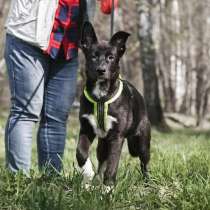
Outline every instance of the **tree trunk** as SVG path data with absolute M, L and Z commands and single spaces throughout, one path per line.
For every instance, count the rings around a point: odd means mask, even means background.
M 139 30 L 138 35 L 140 43 L 140 56 L 143 77 L 144 89 L 144 94 L 145 102 L 147 107 L 149 118 L 152 124 L 153 125 L 157 126 L 161 126 L 161 125 L 164 121 L 163 113 L 160 101 L 159 92 L 158 79 L 156 69 L 156 53 L 153 41 L 152 32 L 153 32 L 152 13 L 151 9 L 152 7 L 152 1 L 144 0 L 142 0 L 140 4 L 139 2 L 138 8 L 139 22 L 139 26 L 138 24 Z
M 0 0 L 0 17 L 2 17 L 4 12 L 3 12 L 6 1 L 7 0 Z

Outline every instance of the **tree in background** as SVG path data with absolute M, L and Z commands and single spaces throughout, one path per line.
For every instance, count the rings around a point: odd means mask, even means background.
M 151 122 L 155 125 L 161 124 L 164 120 L 163 113 L 167 113 L 166 117 L 172 113 L 191 116 L 197 121 L 194 125 L 202 125 L 204 121 L 210 117 L 210 103 L 209 99 L 210 89 L 210 12 L 210 0 L 137 0 L 133 1 L 129 0 L 119 1 L 119 9 L 115 17 L 115 31 L 120 30 L 125 30 L 131 34 L 128 41 L 126 53 L 121 64 L 121 71 L 123 78 L 127 79 L 137 87 L 137 89 L 144 93 L 145 99 Z M 9 92 L 7 87 L 8 83 L 3 65 L 4 33 L 4 23 L 8 11 L 10 0 L 0 0 L 0 9 L 3 13 L 0 19 L 0 102 L 0 106 L 8 107 Z M 98 0 L 96 6 L 96 15 L 94 23 L 97 33 L 101 39 L 110 39 L 110 16 L 101 14 Z M 83 79 L 81 75 L 78 85 L 78 89 L 80 89 Z M 81 71 L 85 60 L 81 57 Z
M 160 92 L 165 112 L 179 112 L 188 115 L 195 116 L 197 120 L 197 125 L 201 125 L 209 109 L 209 92 L 210 86 L 209 82 L 210 70 L 210 18 L 210 0 L 201 0 L 203 1 L 189 0 L 185 1 L 179 0 L 160 0 L 156 7 L 157 9 L 156 20 L 155 25 L 157 33 L 155 40 L 157 52 L 157 65 L 159 72 Z
M 4 12 L 3 12 L 6 1 L 7 0 L 0 0 L 0 17 L 2 17 Z
M 9 5 L 10 1 L 8 0 L 0 0 L 0 109 L 2 112 L 2 108 L 7 108 L 8 106 L 9 91 L 8 90 L 8 83 L 6 75 L 6 72 L 5 63 L 3 59 L 4 45 L 5 34 L 4 33 L 4 25 L 9 8 Z
M 205 116 L 207 112 L 208 104 L 208 98 L 210 86 L 210 67 L 209 54 L 210 46 L 209 41 L 210 43 L 210 38 L 209 33 L 210 29 L 209 16 L 208 18 L 209 12 L 209 5 L 210 1 L 206 0 L 203 0 L 203 1 L 199 3 L 195 3 L 194 11 L 196 13 L 194 21 L 197 30 L 194 32 L 195 38 L 195 47 L 196 51 L 195 56 L 196 65 L 195 63 L 196 79 L 196 108 L 197 126 L 201 125 Z
M 164 121 L 163 113 L 160 100 L 159 93 L 159 89 L 157 72 L 156 63 L 156 52 L 153 40 L 153 25 L 152 14 L 153 0 L 142 0 L 138 5 L 138 13 L 139 17 L 138 26 L 139 30 L 138 35 L 140 43 L 140 58 L 143 77 L 144 87 L 144 96 L 148 112 L 149 118 L 152 124 L 153 125 L 157 126 L 161 125 Z

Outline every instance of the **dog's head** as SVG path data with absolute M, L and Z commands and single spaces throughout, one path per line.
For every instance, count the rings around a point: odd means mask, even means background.
M 91 23 L 85 22 L 82 30 L 81 43 L 81 47 L 85 55 L 86 59 L 86 69 L 87 79 L 94 82 L 98 81 L 115 80 L 119 77 L 119 60 L 123 55 L 126 49 L 126 42 L 129 34 L 123 31 L 120 31 L 114 34 L 110 40 L 111 41 L 106 41 L 98 42 L 97 36 Z

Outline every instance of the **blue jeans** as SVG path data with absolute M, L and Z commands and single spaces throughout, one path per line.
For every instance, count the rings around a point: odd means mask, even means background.
M 64 151 L 66 134 L 66 127 L 68 115 L 75 96 L 78 64 L 77 58 L 67 61 L 61 58 L 54 60 L 47 55 L 43 54 L 41 50 L 7 33 L 5 51 L 5 58 L 8 71 L 9 82 L 11 94 L 11 103 L 10 114 L 7 123 L 5 134 L 6 160 L 6 166 L 14 172 L 21 170 L 28 172 L 31 164 L 31 153 L 33 128 L 35 123 L 39 121 L 39 126 L 37 138 L 38 157 L 39 169 L 49 165 L 58 171 L 62 170 L 62 159 Z

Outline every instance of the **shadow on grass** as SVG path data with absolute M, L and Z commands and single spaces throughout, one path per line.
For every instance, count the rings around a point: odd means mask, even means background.
M 185 135 L 190 136 L 196 136 L 197 137 L 202 136 L 204 140 L 205 139 L 207 141 L 209 141 L 210 139 L 210 130 L 208 131 L 201 131 L 197 130 L 199 131 L 195 130 L 187 130 L 186 132 L 185 130 Z
M 202 136 L 207 139 L 210 139 L 210 129 L 208 130 L 200 130 L 191 128 L 187 128 L 185 129 L 175 129 L 171 132 L 173 133 L 182 134 L 188 136 Z

